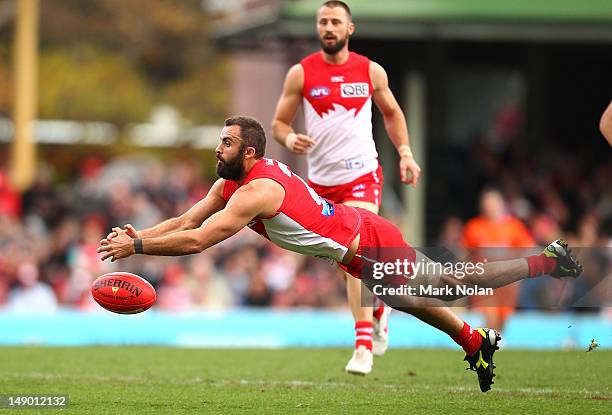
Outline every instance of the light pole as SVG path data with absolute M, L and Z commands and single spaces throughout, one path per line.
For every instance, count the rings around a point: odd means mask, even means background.
M 34 134 L 33 123 L 36 117 L 37 101 L 37 73 L 38 41 L 38 16 L 39 0 L 18 0 L 13 70 L 13 76 L 15 80 L 14 115 L 15 132 L 11 150 L 11 180 L 15 187 L 22 191 L 27 189 L 33 182 L 36 174 L 36 144 L 34 140 Z

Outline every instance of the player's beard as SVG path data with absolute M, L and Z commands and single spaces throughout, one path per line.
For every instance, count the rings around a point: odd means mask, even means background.
M 238 155 L 231 159 L 219 160 L 216 167 L 216 171 L 219 177 L 223 178 L 223 179 L 236 181 L 240 179 L 244 176 L 244 168 L 243 161 L 245 149 L 241 148 Z
M 320 44 L 322 49 L 326 54 L 330 55 L 334 55 L 341 51 L 347 43 L 348 41 L 349 35 L 348 32 L 344 38 L 339 38 L 335 43 L 331 45 L 327 45 L 325 42 L 325 38 L 320 38 Z

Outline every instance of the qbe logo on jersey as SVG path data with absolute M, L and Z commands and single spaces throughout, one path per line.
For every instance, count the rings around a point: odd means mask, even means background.
M 344 83 L 340 85 L 341 91 L 341 98 L 365 98 L 369 97 L 369 83 Z

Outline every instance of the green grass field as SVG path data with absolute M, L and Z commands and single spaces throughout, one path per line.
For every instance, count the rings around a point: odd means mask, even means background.
M 342 369 L 350 353 L 349 349 L 294 349 L 272 350 L 248 349 L 210 350 L 142 347 L 24 348 L 2 347 L 0 351 L 0 394 L 70 394 L 70 407 L 61 413 L 117 414 L 242 413 L 278 414 L 297 413 L 415 413 L 484 413 L 585 414 L 612 414 L 612 350 L 543 352 L 523 351 L 502 351 L 496 355 L 497 377 L 493 390 L 483 395 L 479 390 L 475 373 L 466 370 L 461 351 L 392 349 L 384 357 L 376 359 L 374 372 L 369 377 L 358 377 L 345 374 Z M 59 410 L 43 409 L 37 413 L 50 414 Z M 35 413 L 29 410 L 18 410 L 18 414 Z

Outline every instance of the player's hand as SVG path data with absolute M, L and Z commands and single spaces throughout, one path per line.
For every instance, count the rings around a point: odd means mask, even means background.
M 113 228 L 113 232 L 117 232 L 115 236 L 109 240 L 105 239 L 100 242 L 100 246 L 97 250 L 98 253 L 102 254 L 101 260 L 103 261 L 111 257 L 111 262 L 120 259 L 128 257 L 135 254 L 133 238 L 126 231 L 119 228 Z
M 117 236 L 121 230 L 125 231 L 129 237 L 130 236 L 133 239 L 137 239 L 140 237 L 138 232 L 131 224 L 127 224 L 125 225 L 124 225 L 123 229 L 117 227 L 113 228 L 111 232 L 109 233 L 105 239 L 108 241 Z M 102 241 L 99 242 L 102 243 Z
M 400 160 L 400 166 L 399 164 L 401 180 L 404 184 L 411 185 L 416 188 L 418 180 L 420 175 L 421 169 L 414 159 L 412 155 L 403 155 Z
M 290 133 L 286 139 L 286 147 L 290 150 L 297 154 L 306 154 L 311 147 L 315 144 L 315 140 L 308 136 L 303 134 Z

